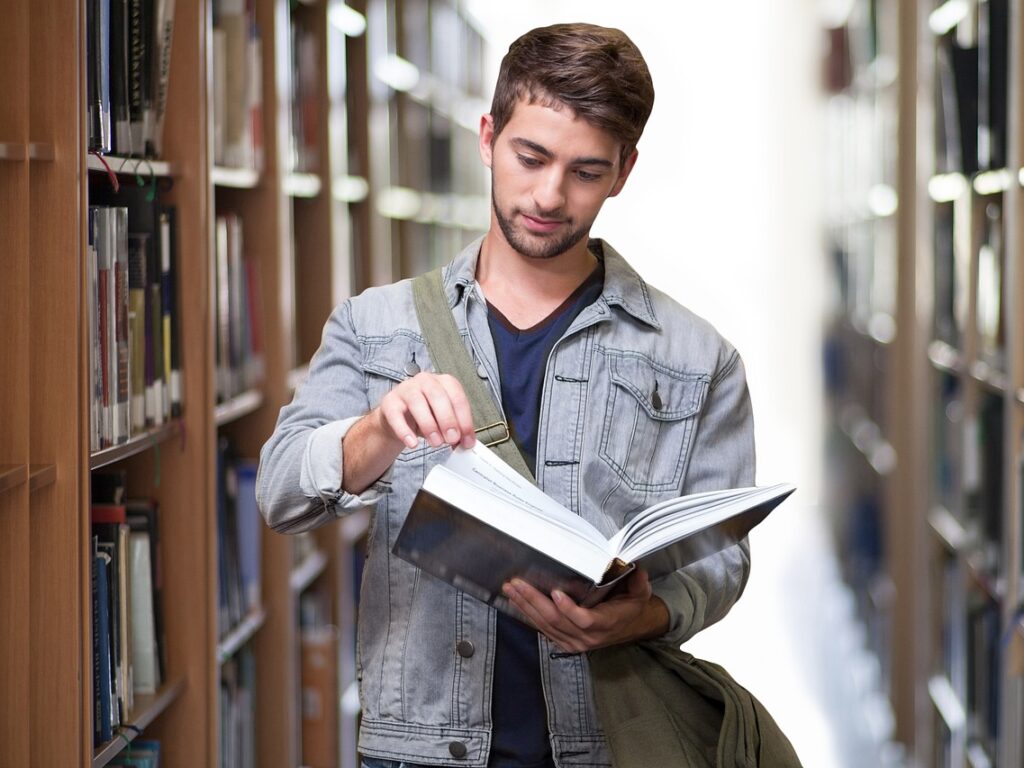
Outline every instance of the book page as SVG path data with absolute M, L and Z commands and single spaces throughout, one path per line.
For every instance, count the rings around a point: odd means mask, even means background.
M 486 491 L 499 496 L 544 518 L 575 531 L 592 541 L 604 543 L 606 539 L 595 527 L 578 515 L 561 505 L 513 469 L 482 443 L 478 440 L 471 449 L 456 448 L 444 464 L 447 469 Z

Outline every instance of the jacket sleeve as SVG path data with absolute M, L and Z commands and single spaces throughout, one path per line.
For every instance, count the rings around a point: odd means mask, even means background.
M 324 329 L 321 345 L 311 362 L 307 380 L 297 391 L 293 401 L 281 410 L 274 432 L 261 450 L 257 482 L 257 503 L 268 525 L 278 532 L 293 533 L 314 528 L 344 514 L 375 504 L 387 483 L 387 475 L 360 496 L 342 491 L 342 439 L 350 427 L 369 410 L 361 363 L 361 354 L 352 319 L 350 302 L 346 301 L 333 311 Z
M 690 463 L 684 482 L 683 493 L 688 494 L 728 488 L 753 486 L 755 479 L 755 449 L 752 411 L 743 363 L 735 350 L 731 350 L 724 364 L 711 382 L 708 394 L 696 428 Z M 749 575 L 750 563 L 749 541 L 745 539 L 738 544 L 652 582 L 652 592 L 664 601 L 670 612 L 670 629 L 660 640 L 677 646 L 725 616 L 742 593 Z

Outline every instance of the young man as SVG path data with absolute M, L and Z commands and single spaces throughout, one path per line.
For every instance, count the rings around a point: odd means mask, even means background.
M 679 494 L 754 484 L 753 420 L 743 368 L 736 351 L 705 322 L 645 283 L 611 247 L 588 234 L 605 201 L 621 192 L 637 159 L 636 146 L 653 105 L 654 90 L 645 62 L 633 43 L 618 30 L 579 24 L 535 29 L 512 44 L 501 66 L 491 111 L 481 119 L 480 152 L 493 177 L 490 230 L 444 268 L 443 281 L 457 327 L 542 489 L 609 534 L 640 508 Z M 588 611 L 560 593 L 543 594 L 517 579 L 505 592 L 529 622 L 521 624 L 390 554 L 396 537 L 423 476 L 457 445 L 472 446 L 475 426 L 458 380 L 432 372 L 408 281 L 371 289 L 335 309 L 305 384 L 282 412 L 274 434 L 262 450 L 258 487 L 260 506 L 270 526 L 285 533 L 308 529 L 370 505 L 375 511 L 360 603 L 359 658 L 362 712 L 360 748 L 368 768 L 429 765 L 517 768 L 611 765 L 607 746 L 594 704 L 586 650 L 638 640 L 679 644 L 724 615 L 742 592 L 750 566 L 746 542 L 650 584 L 644 572 L 634 574 L 625 593 Z

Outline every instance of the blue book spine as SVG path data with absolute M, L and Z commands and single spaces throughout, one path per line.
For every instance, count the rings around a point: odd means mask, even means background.
M 95 699 L 97 710 L 95 721 L 97 746 L 110 741 L 113 737 L 111 724 L 112 718 L 110 651 L 110 623 L 108 573 L 108 563 L 105 555 L 97 553 L 94 557 L 95 590 L 94 595 L 94 670 Z

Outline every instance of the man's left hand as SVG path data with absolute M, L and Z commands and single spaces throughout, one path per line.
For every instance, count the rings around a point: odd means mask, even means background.
M 661 600 L 653 595 L 646 571 L 638 569 L 628 577 L 625 591 L 613 596 L 590 609 L 579 606 L 571 597 L 556 589 L 549 597 L 520 579 L 515 579 L 504 585 L 504 594 L 529 622 L 562 649 L 569 652 L 581 652 L 642 639 L 658 637 L 669 629 L 669 616 L 667 608 Z

